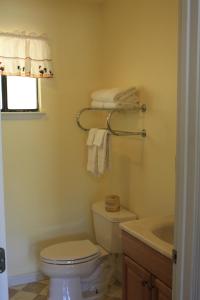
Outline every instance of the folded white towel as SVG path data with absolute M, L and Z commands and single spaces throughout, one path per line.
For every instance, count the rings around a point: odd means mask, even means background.
M 97 176 L 102 175 L 109 166 L 109 134 L 108 130 L 98 129 L 94 128 L 89 131 L 88 140 L 87 138 L 88 153 L 88 157 L 87 170 L 92 173 L 92 174 Z
M 110 102 L 96 101 L 92 101 L 91 103 L 91 107 L 94 108 L 99 108 L 116 109 L 114 108 L 123 109 L 132 109 L 137 105 L 138 101 L 138 98 L 137 100 L 130 102 Z
M 136 88 L 134 87 L 129 87 L 131 88 L 124 89 L 116 88 L 110 89 L 106 89 L 93 92 L 91 96 L 92 100 L 96 101 L 109 102 L 123 101 L 127 98 L 131 96 L 134 96 L 136 92 Z

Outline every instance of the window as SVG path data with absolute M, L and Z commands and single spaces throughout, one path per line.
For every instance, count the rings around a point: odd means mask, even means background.
M 38 79 L 34 78 L 27 77 L 13 76 L 1 76 L 0 93 L 0 107 L 2 112 L 8 112 L 39 111 L 38 94 Z

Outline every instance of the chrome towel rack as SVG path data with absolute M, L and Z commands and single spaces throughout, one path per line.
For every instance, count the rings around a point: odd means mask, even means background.
M 84 112 L 89 111 L 107 111 L 108 113 L 108 115 L 106 119 L 107 127 L 108 128 L 101 128 L 103 129 L 107 129 L 110 133 L 111 134 L 117 136 L 137 136 L 146 137 L 147 135 L 146 130 L 144 129 L 140 131 L 126 131 L 116 130 L 112 129 L 111 124 L 111 120 L 114 113 L 118 112 L 132 112 L 130 111 L 137 112 L 146 112 L 147 108 L 146 109 L 146 104 L 143 104 L 137 103 L 135 107 L 132 109 L 122 109 L 116 108 L 112 109 L 102 108 L 97 108 L 87 107 L 80 110 L 76 115 L 76 120 L 78 127 L 85 131 L 89 131 L 90 129 L 83 126 L 80 121 L 81 116 Z

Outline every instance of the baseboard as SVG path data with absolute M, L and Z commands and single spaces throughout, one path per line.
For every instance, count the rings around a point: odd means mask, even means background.
M 30 273 L 18 275 L 12 276 L 8 276 L 8 281 L 9 287 L 15 286 L 18 285 L 29 284 L 27 283 L 35 282 L 41 280 L 45 278 L 43 274 L 39 272 L 33 272 L 35 273 Z

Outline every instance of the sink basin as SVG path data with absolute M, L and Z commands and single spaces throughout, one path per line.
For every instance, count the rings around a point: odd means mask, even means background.
M 134 220 L 126 222 L 120 224 L 120 228 L 149 246 L 155 250 L 166 256 L 170 258 L 172 257 L 173 242 L 174 234 L 174 216 L 168 216 L 166 217 L 160 217 L 146 218 L 138 220 Z
M 172 223 L 170 224 L 164 225 L 154 229 L 153 231 L 152 229 L 152 233 L 160 239 L 170 244 L 173 244 L 174 236 L 174 224 Z

